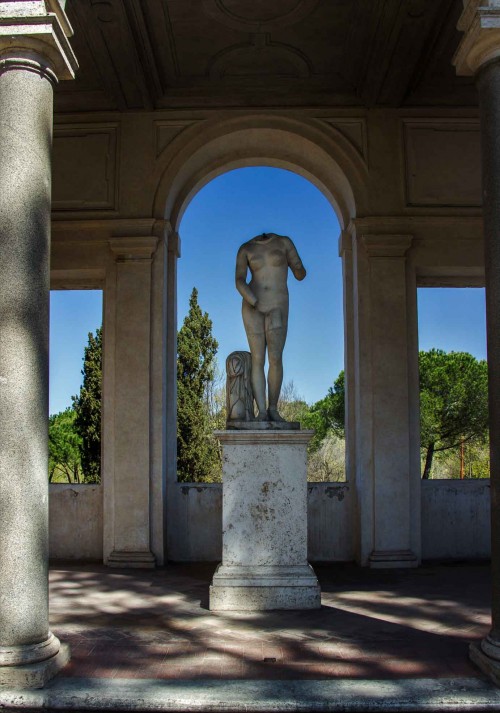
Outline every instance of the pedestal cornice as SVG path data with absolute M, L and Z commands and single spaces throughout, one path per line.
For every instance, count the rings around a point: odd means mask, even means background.
M 460 31 L 465 33 L 453 59 L 453 63 L 459 76 L 473 76 L 485 65 L 500 58 L 500 3 L 496 0 L 467 0 L 461 17 L 457 26 Z
M 222 430 L 214 432 L 215 437 L 224 445 L 258 445 L 281 444 L 289 444 L 291 445 L 308 443 L 314 435 L 314 430 Z

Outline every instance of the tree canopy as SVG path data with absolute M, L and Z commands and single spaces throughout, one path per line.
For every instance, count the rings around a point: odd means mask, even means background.
M 419 356 L 420 386 L 420 413 L 421 445 L 425 452 L 425 464 L 423 478 L 429 478 L 434 453 L 456 447 L 463 443 L 476 439 L 483 440 L 487 437 L 488 422 L 487 379 L 487 365 L 485 361 L 479 361 L 470 354 L 463 352 L 453 352 L 447 353 L 436 348 L 426 352 L 420 351 Z
M 52 481 L 57 470 L 65 476 L 69 482 L 80 483 L 83 477 L 80 450 L 82 443 L 82 439 L 75 429 L 75 421 L 76 413 L 71 407 L 49 417 L 49 482 Z
M 213 474 L 220 462 L 218 447 L 213 437 L 210 419 L 209 394 L 214 379 L 216 366 L 215 357 L 219 345 L 212 334 L 212 323 L 207 312 L 202 312 L 198 302 L 198 292 L 194 287 L 189 302 L 189 311 L 178 334 L 177 357 L 177 466 L 178 480 L 186 482 L 206 481 L 213 479 Z
M 339 374 L 332 387 L 329 387 L 327 395 L 322 399 L 312 405 L 307 413 L 305 413 L 302 420 L 304 428 L 310 428 L 315 430 L 315 435 L 311 443 L 311 450 L 316 451 L 328 434 L 332 433 L 339 438 L 344 438 L 345 424 L 345 377 L 343 369 Z
M 80 451 L 81 455 L 81 462 L 86 482 L 100 482 L 101 462 L 101 407 L 102 375 L 102 328 L 97 328 L 95 335 L 89 332 L 88 343 L 84 350 L 84 363 L 82 371 L 83 381 L 79 395 L 72 397 L 75 414 L 74 426 L 81 439 Z

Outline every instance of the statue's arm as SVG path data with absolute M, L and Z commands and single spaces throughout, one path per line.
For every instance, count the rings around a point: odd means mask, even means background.
M 287 254 L 288 264 L 295 278 L 300 281 L 304 279 L 306 275 L 306 271 L 296 249 L 294 244 L 290 238 L 287 238 Z
M 246 252 L 243 245 L 239 250 L 237 255 L 235 279 L 236 288 L 246 302 L 252 306 L 255 306 L 257 299 L 252 291 L 246 281 L 248 262 Z

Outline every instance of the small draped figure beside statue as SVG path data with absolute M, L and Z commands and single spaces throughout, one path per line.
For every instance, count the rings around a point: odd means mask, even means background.
M 286 422 L 278 413 L 278 402 L 283 379 L 283 351 L 287 334 L 289 303 L 287 280 L 289 267 L 297 280 L 303 280 L 307 274 L 291 238 L 273 233 L 263 233 L 244 243 L 238 251 L 236 265 L 236 287 L 242 296 L 242 315 L 250 351 L 236 351 L 230 354 L 226 361 L 227 385 L 226 389 L 227 429 L 268 429 L 291 430 L 300 429 L 299 422 Z M 264 370 L 266 354 L 268 359 L 267 394 L 266 400 L 266 379 Z M 251 279 L 247 284 L 247 272 L 250 271 Z

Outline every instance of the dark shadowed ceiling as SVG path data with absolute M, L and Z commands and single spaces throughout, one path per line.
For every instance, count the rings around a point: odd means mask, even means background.
M 67 0 L 66 9 L 75 33 L 72 43 L 81 67 L 75 82 L 62 82 L 57 90 L 56 111 L 131 110 L 179 107 L 344 105 L 373 106 L 469 106 L 478 103 L 472 79 L 456 77 L 451 61 L 461 36 L 455 28 L 463 6 L 462 0 Z

